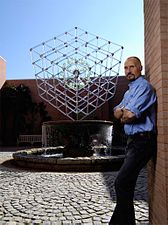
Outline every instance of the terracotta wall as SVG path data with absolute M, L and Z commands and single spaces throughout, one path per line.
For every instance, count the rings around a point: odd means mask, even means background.
M 145 65 L 147 76 L 150 81 L 155 88 L 157 93 L 158 100 L 157 115 L 157 126 L 158 130 L 157 147 L 157 155 L 156 162 L 150 162 L 149 172 L 150 170 L 149 179 L 150 208 L 150 224 L 161 225 L 168 225 L 168 0 L 144 0 L 144 13 L 145 35 Z

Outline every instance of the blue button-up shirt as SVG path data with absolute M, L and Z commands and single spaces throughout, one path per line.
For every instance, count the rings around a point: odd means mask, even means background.
M 130 123 L 125 123 L 124 126 L 125 133 L 128 135 L 132 135 L 136 133 L 150 131 L 155 131 L 155 111 L 156 95 L 152 87 L 149 82 L 145 80 L 143 76 L 138 77 L 135 81 L 130 82 L 129 87 L 129 88 L 124 95 L 123 99 L 119 105 L 114 108 L 115 111 L 115 109 L 120 107 L 124 107 L 135 114 L 136 118 L 134 122 Z

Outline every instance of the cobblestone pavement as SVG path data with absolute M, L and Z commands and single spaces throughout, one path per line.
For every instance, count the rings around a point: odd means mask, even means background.
M 13 225 L 20 224 L 67 225 L 107 225 L 114 209 L 115 203 L 114 180 L 118 172 L 109 172 L 77 173 L 40 172 L 21 169 L 3 165 L 2 162 L 12 157 L 12 152 L 6 152 L 4 153 L 0 152 L 0 220 L 0 224 L 8 224 Z M 135 194 L 135 207 L 137 224 L 146 225 L 148 224 L 148 212 L 147 193 L 146 170 L 144 169 L 141 173 L 138 179 Z

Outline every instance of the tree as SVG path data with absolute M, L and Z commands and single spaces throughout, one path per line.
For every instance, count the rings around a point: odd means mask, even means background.
M 3 143 L 12 144 L 16 143 L 17 138 L 20 133 L 31 134 L 37 133 L 41 132 L 41 128 L 42 122 L 43 122 L 47 120 L 51 120 L 51 118 L 46 110 L 46 106 L 43 102 L 39 103 L 37 103 L 33 102 L 31 95 L 30 89 L 21 83 L 19 86 L 9 85 L 7 82 L 3 87 L 0 92 L 1 118 L 1 139 Z

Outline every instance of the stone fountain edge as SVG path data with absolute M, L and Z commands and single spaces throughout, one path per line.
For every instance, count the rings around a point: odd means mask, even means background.
M 14 153 L 13 152 L 13 157 L 14 161 L 17 165 L 22 167 L 24 168 L 39 169 L 45 171 L 67 172 L 87 172 L 91 171 L 95 172 L 108 171 L 118 170 L 122 164 L 123 163 L 124 155 L 112 156 L 100 156 L 82 157 L 78 157 L 74 158 L 70 157 L 62 158 L 56 158 L 54 157 L 46 158 L 40 155 L 34 155 L 37 153 L 42 153 L 44 152 L 44 148 L 31 148 L 33 149 L 28 149 L 20 150 Z M 58 149 L 58 147 L 47 147 L 47 149 Z

